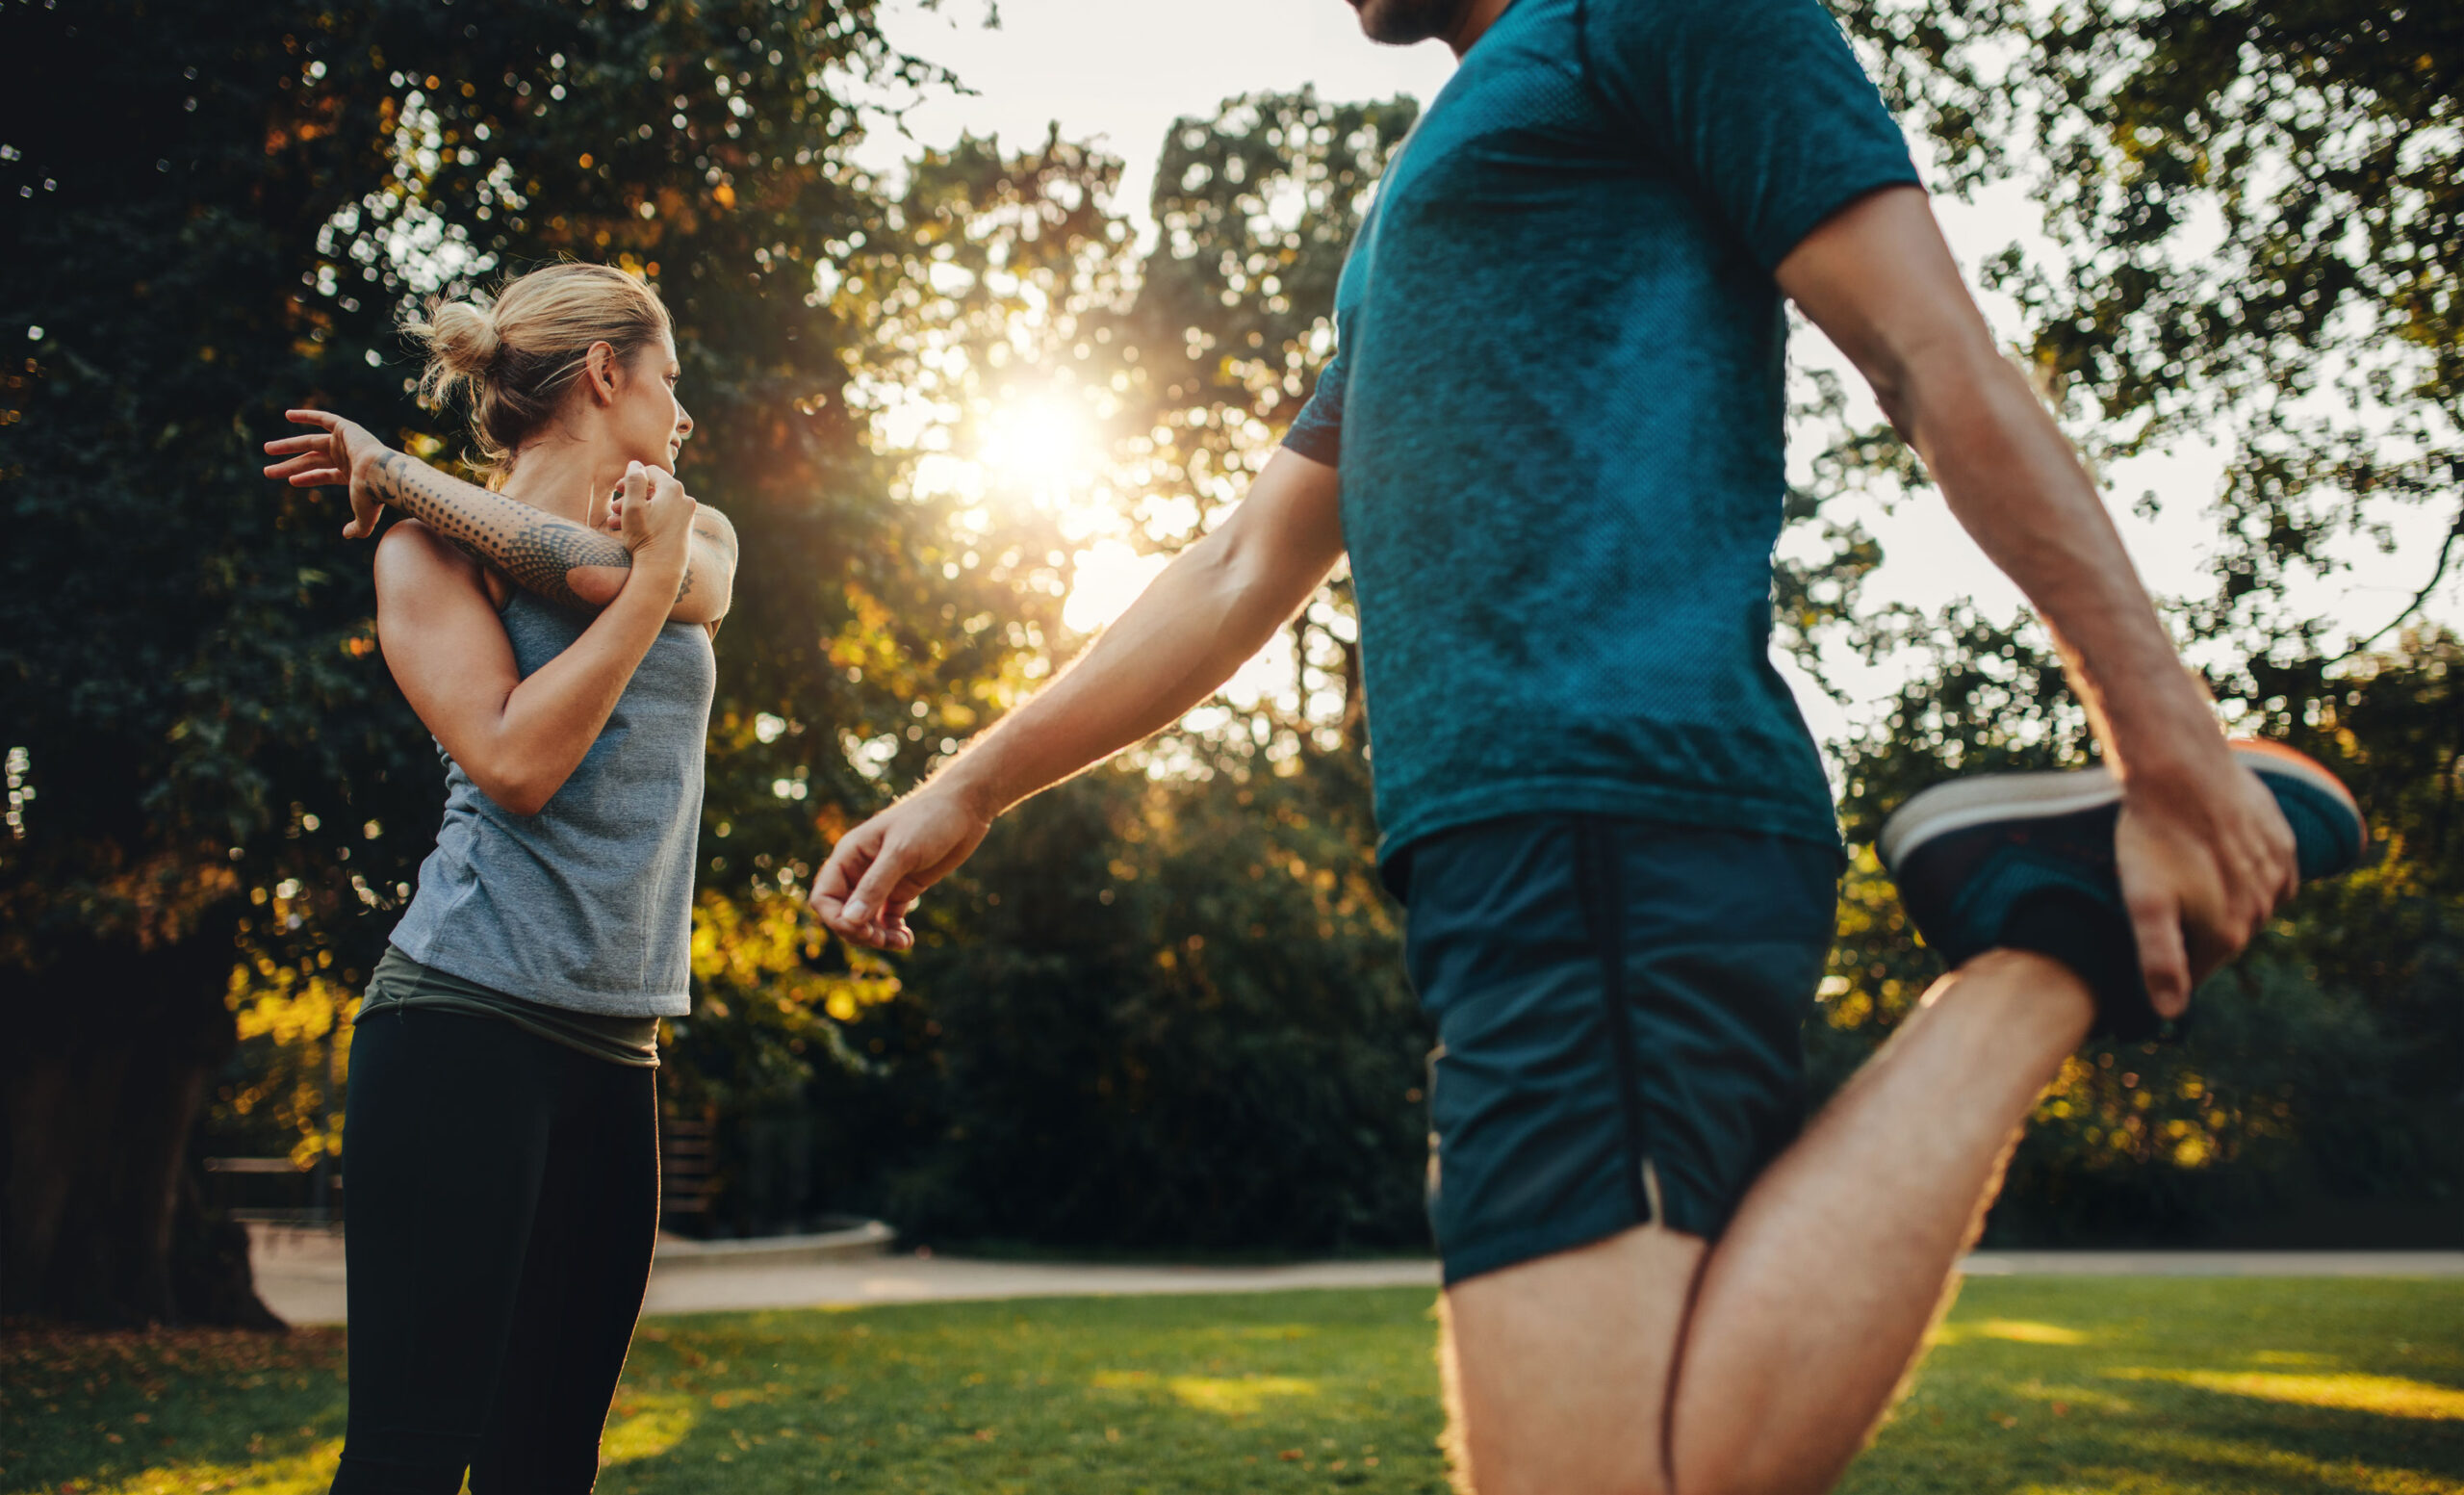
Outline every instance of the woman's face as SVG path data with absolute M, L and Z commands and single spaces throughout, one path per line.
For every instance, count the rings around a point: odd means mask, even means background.
M 626 366 L 616 383 L 609 424 L 622 450 L 616 454 L 621 461 L 637 461 L 672 472 L 682 443 L 694 428 L 694 423 L 677 397 L 676 386 L 681 371 L 671 335 L 663 333 L 658 341 L 641 348 Z

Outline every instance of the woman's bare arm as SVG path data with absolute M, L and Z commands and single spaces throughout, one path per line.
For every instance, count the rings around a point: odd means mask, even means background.
M 390 504 L 538 596 L 586 611 L 608 606 L 626 587 L 633 554 L 619 538 L 450 476 L 376 441 L 365 428 L 327 411 L 294 410 L 288 418 L 317 430 L 265 443 L 267 454 L 286 459 L 268 465 L 266 474 L 299 487 L 348 484 L 354 516 L 345 535 L 359 539 L 373 532 L 378 509 Z M 716 624 L 729 610 L 738 549 L 733 528 L 716 509 L 697 510 L 685 571 L 668 616 L 673 621 Z
M 620 590 L 573 646 L 525 680 L 476 562 L 424 522 L 398 523 L 379 545 L 375 564 L 378 638 L 389 667 L 416 712 L 484 794 L 514 814 L 535 814 L 546 806 L 586 755 L 668 616 L 669 601 L 681 575 L 696 504 L 670 476 L 637 469 L 627 477 L 626 533 L 633 562 Z

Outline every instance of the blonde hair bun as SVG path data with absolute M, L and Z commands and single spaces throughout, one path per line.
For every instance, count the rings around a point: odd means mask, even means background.
M 471 301 L 431 301 L 425 322 L 410 328 L 426 344 L 430 353 L 448 374 L 468 377 L 484 374 L 495 364 L 502 347 L 494 319 L 488 310 Z

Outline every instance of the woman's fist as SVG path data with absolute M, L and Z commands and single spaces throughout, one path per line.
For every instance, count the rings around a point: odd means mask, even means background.
M 688 560 L 696 503 L 673 474 L 633 461 L 629 465 L 612 505 L 612 516 L 638 571 L 648 566 L 680 576 Z

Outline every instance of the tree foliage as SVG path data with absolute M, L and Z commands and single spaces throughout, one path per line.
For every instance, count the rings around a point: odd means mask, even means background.
M 2455 316 L 2464 190 L 2464 19 L 2448 7 L 2370 7 L 2348 0 L 2088 0 L 2049 7 L 2014 0 L 1861 0 L 1840 10 L 1958 190 L 2015 175 L 2043 211 L 2050 260 L 2008 250 L 1988 271 L 2022 306 L 2020 346 L 2093 461 L 2208 441 L 2226 452 L 2225 481 L 2209 503 L 2216 587 L 2169 609 L 2235 730 L 2284 739 L 2330 763 L 2357 790 L 2384 853 L 2363 876 L 2309 891 L 2241 964 L 2204 991 L 2190 1044 L 2100 1057 L 2065 1072 L 2015 1167 L 2002 1223 L 2033 1234 L 2182 1232 L 2326 1196 L 2358 1221 L 2363 1199 L 2411 1199 L 2412 1219 L 2357 1224 L 2354 1231 L 2451 1232 L 2464 996 L 2449 978 L 2454 913 L 2442 811 L 2457 787 L 2446 634 L 2411 625 L 2445 578 L 2464 506 L 2464 346 Z M 2093 758 L 2084 719 L 2039 628 L 1954 609 L 1935 619 L 1868 619 L 1856 641 L 1871 656 L 1915 644 L 1910 683 L 1841 756 L 1851 836 L 1869 835 L 1886 810 L 1937 778 L 1983 768 L 2076 766 Z M 1817 1043 L 1835 1069 L 1867 1050 L 1930 977 L 1868 862 L 1852 873 L 1842 948 Z M 2421 591 L 2358 640 L 2320 613 L 2318 580 L 2347 572 L 2370 548 L 2414 573 Z M 2400 551 L 2406 511 L 2427 506 L 2444 542 Z
M 2028 307 L 2028 353 L 2107 451 L 2127 452 L 2196 436 L 2224 441 L 2233 458 L 2218 506 L 2219 589 L 2192 622 L 2204 634 L 2235 630 L 2252 647 L 2318 636 L 2317 623 L 2281 606 L 2288 580 L 2349 565 L 2348 536 L 2384 540 L 2390 508 L 2432 504 L 2451 535 L 2464 462 L 2464 16 L 2445 4 L 2375 6 L 2352 0 L 2082 0 L 2048 8 L 2021 0 L 1862 0 L 1842 8 L 1958 184 L 2020 173 L 2062 256 L 2046 267 L 2006 255 L 1999 277 Z M 2425 583 L 2446 571 L 2446 548 L 2419 565 Z

